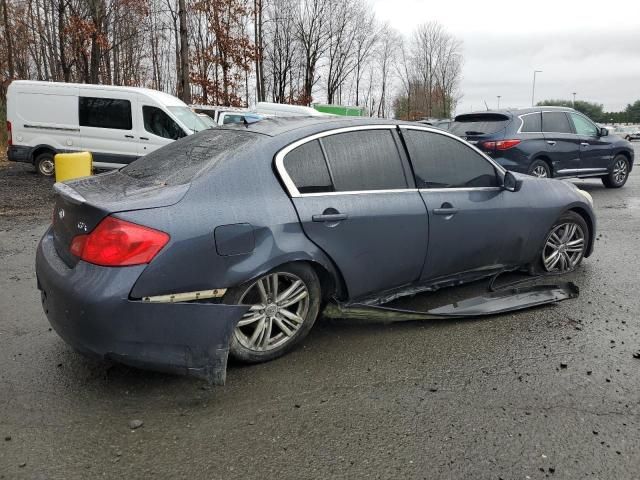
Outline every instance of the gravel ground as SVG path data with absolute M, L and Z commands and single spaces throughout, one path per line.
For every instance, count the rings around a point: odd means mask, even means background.
M 302 346 L 284 358 L 259 366 L 230 365 L 226 387 L 212 388 L 196 380 L 92 362 L 73 352 L 50 328 L 41 310 L 33 269 L 35 245 L 49 222 L 52 181 L 35 176 L 26 165 L 0 165 L 0 479 L 162 478 L 185 479 L 337 478 L 604 479 L 640 479 L 640 361 L 632 356 L 640 347 L 640 298 L 637 293 L 640 259 L 634 250 L 640 239 L 640 169 L 635 169 L 623 190 L 605 190 L 597 180 L 576 182 L 594 196 L 600 230 L 595 252 L 570 278 L 581 287 L 581 298 L 544 308 L 475 321 L 412 322 L 397 324 L 342 320 L 320 320 Z M 425 308 L 483 292 L 484 282 L 405 300 L 401 306 Z

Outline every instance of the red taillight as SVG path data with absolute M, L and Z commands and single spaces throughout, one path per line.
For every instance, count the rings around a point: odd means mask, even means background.
M 109 216 L 102 220 L 92 232 L 86 235 L 79 235 L 73 238 L 70 248 L 72 254 L 89 263 L 104 266 L 128 266 L 149 263 L 170 239 L 169 235 L 163 232 Z
M 6 122 L 8 138 L 7 141 L 7 145 L 10 146 L 12 145 L 12 126 L 10 121 L 8 121 Z
M 494 150 L 501 151 L 507 150 L 516 146 L 521 142 L 521 140 L 511 139 L 512 140 L 490 141 L 485 141 L 481 143 L 482 148 L 490 151 Z

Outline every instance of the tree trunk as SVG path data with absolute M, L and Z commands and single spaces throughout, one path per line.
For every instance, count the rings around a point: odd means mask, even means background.
M 191 97 L 190 80 L 189 76 L 190 72 L 189 67 L 189 50 L 187 28 L 187 19 L 186 4 L 185 0 L 178 0 L 179 6 L 180 39 L 180 75 L 179 82 L 180 86 L 179 91 L 181 94 L 181 98 L 186 104 L 191 104 Z

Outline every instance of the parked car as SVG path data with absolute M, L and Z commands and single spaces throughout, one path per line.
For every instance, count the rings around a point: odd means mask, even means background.
M 95 167 L 101 169 L 119 168 L 175 140 L 194 133 L 207 127 L 199 117 L 180 100 L 172 96 L 158 91 L 142 88 L 32 81 L 12 81 L 7 90 L 7 124 L 9 142 L 7 156 L 10 161 L 32 163 L 40 174 L 50 176 L 54 174 L 54 154 L 77 151 L 91 151 Z
M 247 123 L 251 123 L 262 120 L 267 115 L 261 115 L 244 108 L 215 106 L 199 105 L 193 105 L 192 109 L 202 116 L 206 116 L 211 119 L 214 125 L 242 124 Z
M 599 177 L 607 188 L 618 188 L 624 185 L 634 164 L 634 151 L 630 143 L 616 136 L 610 136 L 607 129 L 597 127 L 588 117 L 572 109 L 559 107 L 538 107 L 529 109 L 490 111 L 457 115 L 449 131 L 474 144 L 504 167 L 510 170 L 540 177 L 576 177 L 580 178 Z
M 140 366 L 205 376 L 225 365 L 227 351 L 242 361 L 261 363 L 288 352 L 307 335 L 325 301 L 381 303 L 384 299 L 476 280 L 506 269 L 528 268 L 535 271 L 561 273 L 571 271 L 594 250 L 595 219 L 590 195 L 570 183 L 509 172 L 480 150 L 448 132 L 412 123 L 338 117 L 324 118 L 269 119 L 248 125 L 224 126 L 184 138 L 114 172 L 57 185 L 53 222 L 37 247 L 36 274 L 47 318 L 62 338 L 82 352 Z
M 634 126 L 618 126 L 613 130 L 613 134 L 625 139 L 625 140 L 630 141 L 640 139 L 640 127 Z

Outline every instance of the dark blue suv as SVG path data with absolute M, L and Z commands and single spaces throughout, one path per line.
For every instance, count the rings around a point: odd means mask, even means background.
M 490 111 L 458 115 L 449 128 L 450 132 L 463 138 L 488 154 L 507 169 L 540 177 L 600 177 L 607 188 L 618 188 L 624 185 L 633 166 L 634 152 L 630 142 L 616 136 L 609 136 L 607 129 L 600 128 L 586 116 L 570 108 L 558 107 L 537 107 L 533 108 Z

